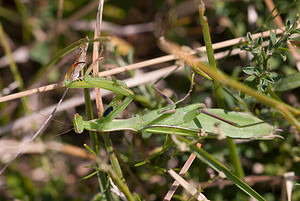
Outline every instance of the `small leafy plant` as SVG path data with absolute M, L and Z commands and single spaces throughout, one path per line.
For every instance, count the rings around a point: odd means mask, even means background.
M 247 84 L 261 92 L 274 96 L 273 89 L 277 84 L 281 77 L 282 76 L 270 70 L 269 62 L 272 57 L 276 57 L 279 55 L 282 59 L 283 62 L 285 62 L 287 58 L 286 52 L 290 51 L 285 46 L 287 42 L 291 40 L 293 41 L 297 39 L 294 34 L 300 34 L 300 29 L 297 29 L 297 19 L 293 24 L 288 20 L 286 24 L 284 33 L 277 38 L 275 33 L 270 29 L 270 38 L 268 42 L 266 41 L 264 42 L 262 37 L 260 37 L 256 40 L 253 40 L 251 33 L 247 32 L 248 43 L 245 44 L 241 49 L 251 53 L 252 57 L 253 57 L 250 62 L 250 65 L 243 68 L 243 72 L 249 75 L 246 80 Z

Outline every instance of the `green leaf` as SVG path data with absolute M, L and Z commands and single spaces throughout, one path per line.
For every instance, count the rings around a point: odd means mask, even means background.
M 257 46 L 261 46 L 263 42 L 263 41 L 262 37 L 258 37 L 258 38 L 255 43 L 256 43 Z
M 243 46 L 242 45 L 241 50 L 250 51 L 252 49 L 248 46 Z
M 244 67 L 242 71 L 247 74 L 250 75 L 254 75 L 252 74 L 256 73 L 255 67 L 251 66 L 246 66 L 248 67 Z
M 147 163 L 147 161 L 145 159 L 144 161 L 136 163 L 136 164 L 133 165 L 136 167 L 138 167 L 143 165 Z
M 85 180 L 90 178 L 98 173 L 98 171 L 95 171 L 86 176 L 81 179 L 84 180 Z
M 247 32 L 247 37 L 249 42 L 253 42 L 253 40 L 250 32 Z
M 290 20 L 288 20 L 286 22 L 285 29 L 287 32 L 290 28 L 291 26 L 291 24 Z
M 296 34 L 294 33 L 300 34 L 300 29 L 295 29 L 295 30 L 290 33 L 292 34 Z
M 190 145 L 189 147 L 191 152 L 195 153 L 197 157 L 216 171 L 220 174 L 220 173 L 225 175 L 227 179 L 228 179 L 231 181 L 238 187 L 250 196 L 260 201 L 265 201 L 265 199 L 248 185 L 248 184 L 243 181 L 229 170 L 229 169 L 214 158 L 208 153 L 202 149 L 194 145 Z
M 274 80 L 269 74 L 264 77 L 267 82 L 274 83 Z
M 300 72 L 299 72 L 289 75 L 281 80 L 278 84 L 276 88 L 276 91 L 286 91 L 294 89 L 300 87 Z
M 97 155 L 95 151 L 94 151 L 86 144 L 84 144 L 84 146 L 88 151 L 94 155 Z
M 280 55 L 282 58 L 283 62 L 285 62 L 287 58 L 287 56 L 283 54 L 280 54 Z
M 276 43 L 276 36 L 274 32 L 272 31 L 270 31 L 270 37 L 271 47 L 273 47 Z
M 252 53 L 260 55 L 261 54 L 261 50 L 260 47 L 257 47 L 253 49 L 252 52 Z

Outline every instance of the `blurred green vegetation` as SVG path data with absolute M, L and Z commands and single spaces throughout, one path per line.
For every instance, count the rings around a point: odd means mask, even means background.
M 59 1 L 47 0 L 27 1 L 16 0 L 12 1 L 0 1 L 0 20 L 12 51 L 24 46 L 30 57 L 22 61 L 15 59 L 26 88 L 62 81 L 66 72 L 75 60 L 77 52 L 69 53 L 57 63 L 46 66 L 56 54 L 72 43 L 86 36 L 93 37 L 94 28 L 81 27 L 82 24 L 87 25 L 96 18 L 98 1 L 84 0 L 63 0 L 62 19 L 57 18 Z M 130 51 L 122 53 L 110 43 L 105 44 L 103 70 L 119 65 L 124 65 L 165 55 L 157 46 L 157 36 L 162 33 L 170 40 L 185 45 L 197 47 L 204 44 L 197 8 L 192 0 L 188 1 L 170 0 L 143 1 L 133 0 L 122 1 L 110 0 L 105 2 L 103 20 L 113 24 L 103 24 L 102 35 L 114 35 L 126 41 Z M 86 168 L 93 164 L 77 157 L 48 150 L 44 154 L 20 156 L 0 178 L 0 200 L 71 200 L 75 201 L 88 200 L 101 200 L 103 194 L 99 194 L 97 177 L 92 177 L 85 180 L 80 180 L 92 171 Z M 236 141 L 238 151 L 246 176 L 270 176 L 271 180 L 254 181 L 252 187 L 268 201 L 281 201 L 283 175 L 287 172 L 295 172 L 296 183 L 300 183 L 300 135 L 287 121 L 280 116 L 277 110 L 270 108 L 239 92 L 230 90 L 234 97 L 242 99 L 247 106 L 239 104 L 228 93 L 224 92 L 225 102 L 230 110 L 247 110 L 282 130 L 279 134 L 285 138 L 266 141 Z M 169 168 L 180 169 L 188 157 L 188 153 L 183 152 L 171 141 L 169 136 L 141 136 L 128 132 L 110 134 L 111 139 L 123 171 L 124 177 L 131 191 L 136 193 L 145 200 L 161 200 L 174 180 L 164 171 Z M 217 66 L 228 74 L 258 90 L 268 93 L 267 87 L 284 101 L 299 109 L 299 76 L 294 59 L 283 42 L 277 52 L 267 59 L 267 69 L 262 70 L 256 60 L 252 60 L 246 56 L 229 56 L 217 61 Z M 206 13 L 213 43 L 244 36 L 249 32 L 254 33 L 269 30 L 276 27 L 264 1 L 206 0 Z M 192 180 L 199 186 L 199 182 L 205 182 L 204 193 L 208 199 L 216 201 L 236 200 L 237 187 L 230 185 L 226 186 L 218 185 L 212 186 L 208 185 L 217 175 L 200 160 L 195 160 L 186 176 L 186 180 Z M 75 110 L 74 109 L 56 116 L 63 124 L 54 121 L 42 137 L 44 142 L 54 140 L 82 147 L 84 143 L 91 144 L 87 135 L 77 135 L 72 131 L 60 136 L 56 136 L 72 127 L 71 117 Z M 176 101 L 188 92 L 190 70 L 186 69 L 186 73 L 174 73 L 159 83 L 159 87 Z M 148 108 L 155 108 L 167 104 L 152 91 L 150 85 L 135 87 L 134 93 L 147 97 L 130 106 L 124 118 L 129 117 L 133 114 L 146 112 Z M 211 107 L 216 107 L 216 101 L 212 91 L 212 83 L 199 76 L 195 78 L 197 83 L 188 99 L 183 104 L 202 102 Z M 25 108 L 16 100 L 0 104 L 0 122 L 2 127 L 25 114 Z M 225 141 L 208 139 L 204 141 L 203 148 L 214 157 L 231 168 L 229 152 Z M 296 0 L 277 0 L 275 5 L 284 21 L 294 22 L 300 9 L 300 3 Z M 35 112 L 57 102 L 61 95 L 61 90 L 56 90 L 33 98 L 29 97 L 29 106 Z M 0 75 L 0 88 L 4 88 L 14 81 L 14 77 L 5 61 L 1 60 Z M 260 47 L 262 41 L 251 41 L 243 47 L 252 54 L 262 54 L 256 48 Z M 134 32 L 130 34 L 121 31 L 127 25 L 145 24 L 152 22 L 148 29 L 135 26 Z M 31 133 L 9 132 L 0 139 L 19 139 Z M 187 196 L 180 187 L 173 200 L 186 200 Z M 258 17 L 254 22 L 249 22 L 248 13 L 253 7 Z M 293 201 L 300 200 L 299 186 L 293 192 Z M 137 71 L 114 76 L 118 79 L 131 76 Z M 168 147 L 157 153 L 151 153 L 155 148 Z M 5 55 L 2 45 L 0 45 L 0 60 Z M 112 26 L 120 24 L 121 28 L 114 32 Z M 78 113 L 83 113 L 83 106 L 75 108 Z M 49 68 L 43 74 L 38 74 L 45 66 Z M 90 63 L 92 51 L 90 47 L 88 60 Z M 291 83 L 291 79 L 295 80 L 291 86 L 284 83 Z M 111 100 L 104 98 L 105 105 Z M 158 65 L 150 68 L 155 69 L 162 67 Z M 120 199 L 114 195 L 113 200 Z M 273 51 L 271 45 L 268 50 Z M 16 88 L 11 93 L 17 92 Z

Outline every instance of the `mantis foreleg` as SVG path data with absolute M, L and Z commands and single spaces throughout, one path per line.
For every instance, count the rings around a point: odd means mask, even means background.
M 93 88 L 97 87 L 112 91 L 116 93 L 117 94 L 111 102 L 107 107 L 103 114 L 103 117 L 99 118 L 95 123 L 96 125 L 97 123 L 99 128 L 106 123 L 111 121 L 117 117 L 128 105 L 133 99 L 134 95 L 132 91 L 128 89 L 128 88 L 124 82 L 117 80 L 111 80 L 104 78 L 85 76 L 83 80 L 78 80 L 71 82 L 65 82 L 68 87 L 71 88 Z M 75 130 L 77 133 L 81 133 L 83 131 L 81 123 L 82 121 L 81 116 L 80 118 L 78 114 L 76 114 L 74 118 L 74 124 Z M 126 97 L 122 102 L 121 104 L 118 103 L 122 100 L 123 96 L 127 96 Z

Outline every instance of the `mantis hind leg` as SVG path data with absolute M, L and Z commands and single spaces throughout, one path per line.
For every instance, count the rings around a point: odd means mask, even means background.
M 239 123 L 231 121 L 219 116 L 212 113 L 207 110 L 202 108 L 203 109 L 199 109 L 199 112 L 203 113 L 214 118 L 224 122 L 228 124 L 239 128 L 243 128 L 257 125 L 265 123 L 266 122 L 262 121 L 250 124 L 242 125 L 239 124 Z

